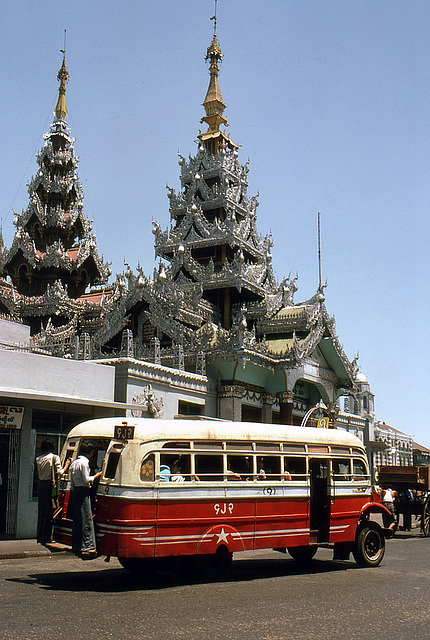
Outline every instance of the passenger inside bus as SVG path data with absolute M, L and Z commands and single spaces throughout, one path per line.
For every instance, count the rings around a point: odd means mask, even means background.
M 160 466 L 160 472 L 159 476 L 160 482 L 168 482 L 170 479 L 171 473 L 170 468 L 168 465 L 162 464 Z
M 284 480 L 291 481 L 292 479 L 292 477 L 290 473 L 286 467 L 284 470 Z
M 230 480 L 241 480 L 241 478 L 240 474 L 228 469 L 227 472 L 227 479 Z
M 257 480 L 279 481 L 281 477 L 280 468 L 280 462 L 281 460 L 279 456 L 268 455 L 266 456 L 259 456 L 257 460 L 258 467 L 259 471 L 257 475 Z
M 170 477 L 170 481 L 175 482 L 183 482 L 185 481 L 185 477 L 183 476 L 181 472 L 182 468 L 182 464 L 180 460 L 178 458 L 173 464 L 172 469 L 172 473 Z
M 251 456 L 237 454 L 229 454 L 227 457 L 227 480 L 251 480 L 253 476 L 253 461 Z
M 183 482 L 191 480 L 191 460 L 190 455 L 182 454 L 178 457 L 178 452 L 174 453 L 162 453 L 160 456 L 160 481 Z M 162 478 L 162 472 L 163 470 L 163 477 Z

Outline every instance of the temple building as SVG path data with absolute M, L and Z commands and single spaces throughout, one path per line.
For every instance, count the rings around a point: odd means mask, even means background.
M 223 58 L 215 30 L 205 57 L 209 64 L 209 85 L 204 102 L 206 132 L 199 131 L 197 153 L 189 158 L 180 157 L 180 190 L 168 189 L 171 225 L 166 231 L 154 222 L 155 251 L 160 260 L 152 279 L 129 267 L 108 286 L 109 267 L 98 254 L 96 240 L 83 210 L 82 189 L 76 172 L 77 160 L 66 120 L 66 82 L 69 76 L 64 59 L 58 75 L 60 86 L 54 121 L 37 158 L 39 169 L 29 185 L 29 207 L 15 216 L 16 232 L 11 248 L 4 251 L 0 263 L 3 275 L 11 279 L 2 288 L 1 309 L 31 326 L 32 344 L 56 355 L 97 360 L 123 356 L 207 376 L 217 382 L 217 418 L 300 424 L 308 409 L 322 400 L 334 422 L 338 395 L 353 390 L 357 364 L 348 360 L 336 335 L 334 321 L 326 311 L 324 291 L 321 285 L 310 299 L 296 304 L 297 279 L 284 278 L 278 283 L 272 268 L 272 237 L 260 235 L 257 228 L 258 197 L 247 195 L 249 165 L 239 162 L 239 146 L 225 132 L 224 103 L 219 84 L 219 65 Z
M 58 76 L 60 82 L 59 95 L 50 131 L 44 137 L 45 143 L 37 158 L 38 170 L 28 186 L 29 204 L 24 212 L 15 215 L 16 231 L 11 248 L 2 253 L 0 260 L 3 276 L 10 276 L 11 289 L 3 291 L 3 298 L 0 303 L 1 311 L 18 317 L 31 327 L 32 334 L 37 335 L 47 329 L 53 331 L 61 327 L 62 331 L 70 324 L 75 332 L 84 332 L 96 314 L 91 296 L 84 296 L 88 286 L 105 283 L 110 275 L 110 268 L 98 254 L 95 236 L 91 232 L 91 223 L 84 214 L 82 188 L 77 173 L 78 160 L 74 151 L 74 142 L 66 121 L 67 109 L 65 100 L 66 86 L 69 76 L 64 57 Z
M 110 265 L 98 254 L 96 237 L 84 212 L 82 187 L 78 177 L 74 141 L 67 123 L 66 86 L 69 76 L 64 57 L 58 74 L 59 90 L 54 119 L 37 158 L 37 172 L 28 185 L 29 199 L 27 208 L 15 217 L 16 232 L 9 249 L 0 241 L 0 313 L 8 320 L 0 324 L 0 352 L 3 372 L 9 367 L 18 374 L 12 378 L 0 377 L 0 413 L 14 407 L 22 410 L 23 421 L 0 424 L 0 449 L 11 462 L 2 472 L 4 493 L 0 488 L 0 534 L 34 536 L 35 514 L 32 467 L 41 439 L 50 434 L 60 449 L 68 429 L 84 418 L 103 415 L 163 417 L 198 416 L 237 421 L 314 425 L 324 417 L 328 426 L 345 428 L 357 434 L 371 450 L 374 439 L 373 395 L 359 374 L 356 359 L 350 361 L 342 349 L 333 321 L 325 306 L 324 286 L 319 284 L 311 298 L 296 303 L 297 278 L 285 277 L 278 282 L 272 267 L 273 237 L 260 235 L 257 228 L 258 197 L 248 195 L 248 164 L 239 162 L 239 145 L 226 134 L 225 105 L 218 80 L 222 53 L 217 37 L 215 20 L 213 37 L 204 59 L 209 63 L 209 86 L 203 103 L 205 131 L 199 131 L 196 154 L 180 158 L 180 189 L 168 188 L 170 223 L 166 230 L 156 221 L 153 228 L 157 264 L 151 277 L 128 266 L 109 283 Z M 76 394 L 68 390 L 67 380 L 76 384 Z M 94 391 L 86 381 L 94 379 Z

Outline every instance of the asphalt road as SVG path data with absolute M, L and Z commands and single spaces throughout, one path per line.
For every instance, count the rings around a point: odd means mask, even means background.
M 347 640 L 355 638 L 393 638 L 400 640 L 430 638 L 430 539 L 405 534 L 388 541 L 385 558 L 378 568 L 359 569 L 353 562 L 332 562 L 330 550 L 319 550 L 310 568 L 301 571 L 290 558 L 271 551 L 237 554 L 229 575 L 222 580 L 202 578 L 199 573 L 180 573 L 172 568 L 163 570 L 151 578 L 147 576 L 134 577 L 121 568 L 114 559 L 107 565 L 102 558 L 85 563 L 69 555 L 0 561 L 0 638 L 5 640 L 50 639 L 85 639 L 218 640 L 326 639 Z

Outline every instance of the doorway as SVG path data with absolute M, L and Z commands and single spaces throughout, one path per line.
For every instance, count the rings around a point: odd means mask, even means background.
M 6 533 L 6 525 L 7 503 L 8 494 L 9 462 L 9 433 L 0 433 L 0 536 L 4 536 Z
M 329 459 L 314 458 L 309 460 L 310 478 L 310 531 L 311 543 L 318 543 L 329 542 L 330 526 L 330 489 L 329 466 Z

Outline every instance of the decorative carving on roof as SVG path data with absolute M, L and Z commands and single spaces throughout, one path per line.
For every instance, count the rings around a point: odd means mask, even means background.
M 164 401 L 162 397 L 157 396 L 157 395 L 150 384 L 145 386 L 143 392 L 134 394 L 132 400 L 132 404 L 137 406 L 131 410 L 133 417 L 141 417 L 162 418 L 164 413 Z

